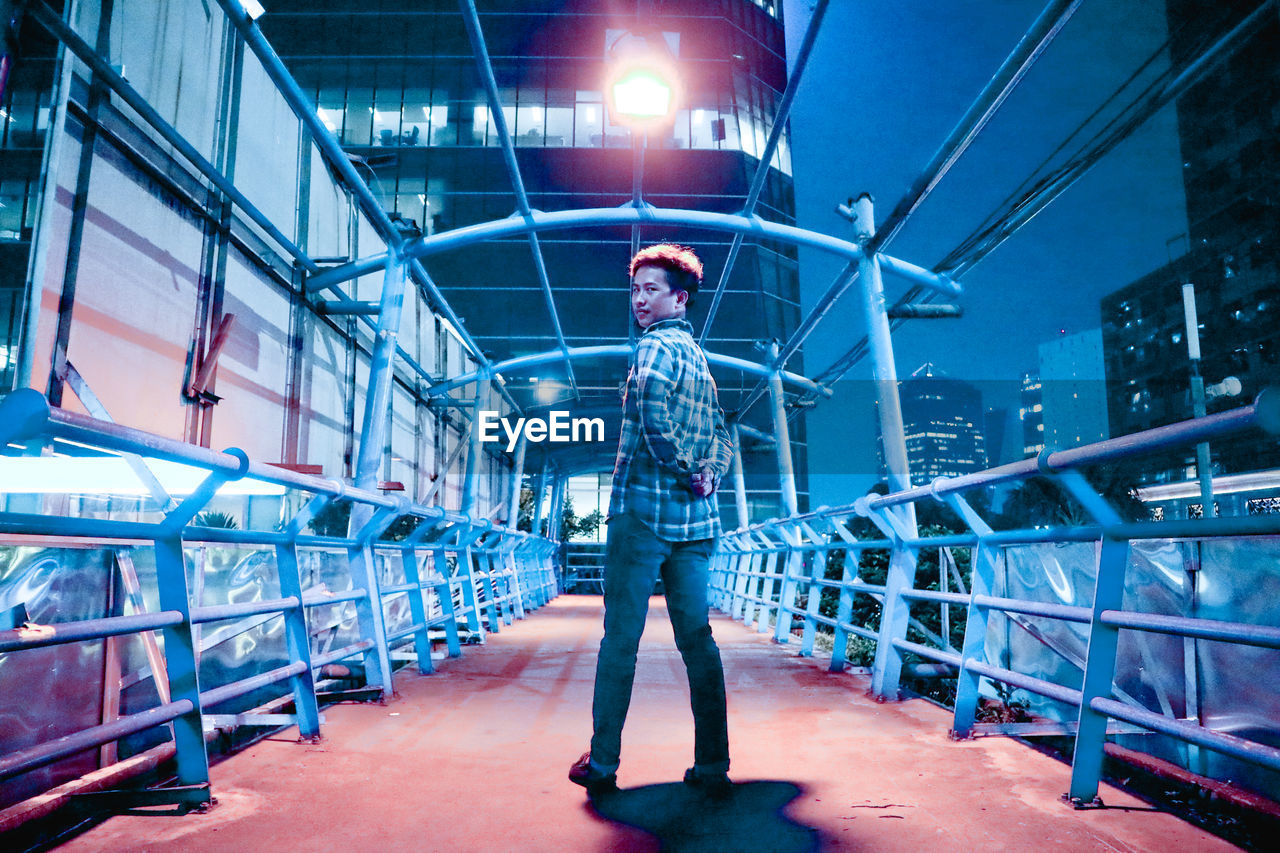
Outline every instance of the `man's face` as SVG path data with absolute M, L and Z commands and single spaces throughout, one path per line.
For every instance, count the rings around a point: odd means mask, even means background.
M 681 290 L 676 290 L 671 287 L 667 270 L 657 266 L 645 265 L 637 270 L 633 279 L 631 293 L 631 306 L 633 315 L 637 323 L 642 329 L 646 329 L 651 325 L 662 320 L 685 317 L 688 292 Z

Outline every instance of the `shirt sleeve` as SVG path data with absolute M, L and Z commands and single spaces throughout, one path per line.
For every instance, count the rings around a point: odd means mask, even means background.
M 692 473 L 694 466 L 689 454 L 680 452 L 677 436 L 681 426 L 673 416 L 672 405 L 677 389 L 679 365 L 672 348 L 655 337 L 643 337 L 638 344 L 636 361 L 637 401 L 642 433 L 652 456 L 663 468 L 682 474 Z

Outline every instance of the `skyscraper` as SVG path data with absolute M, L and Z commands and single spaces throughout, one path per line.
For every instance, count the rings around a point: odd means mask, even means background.
M 1280 151 L 1280 112 L 1275 107 L 1280 71 L 1274 57 L 1280 46 L 1280 18 L 1264 13 L 1245 39 L 1230 46 L 1227 58 L 1176 102 L 1189 226 L 1186 252 L 1167 265 L 1102 299 L 1102 317 L 1111 433 L 1120 435 L 1192 417 L 1190 379 L 1182 290 L 1184 282 L 1195 286 L 1203 380 L 1212 387 L 1232 375 L 1241 382 L 1238 396 L 1222 395 L 1208 401 L 1209 412 L 1248 403 L 1274 378 L 1280 359 Z M 1256 3 L 1228 5 L 1204 0 L 1167 0 L 1171 58 L 1176 67 L 1188 64 L 1258 8 Z M 1248 438 L 1213 443 L 1213 466 L 1219 474 L 1280 466 L 1280 446 Z M 1161 481 L 1195 476 L 1194 449 L 1185 449 L 1153 462 L 1146 478 Z
M 981 470 L 988 465 L 984 434 L 985 414 L 980 390 L 973 384 L 939 374 L 931 363 L 926 363 L 899 384 L 899 389 L 909 467 L 912 485 L 928 484 L 938 477 L 953 477 Z
M 1043 409 L 1043 444 L 1059 449 L 1073 447 L 1102 440 L 1108 436 L 1107 405 L 1101 329 L 1061 337 L 1039 345 L 1039 371 Z

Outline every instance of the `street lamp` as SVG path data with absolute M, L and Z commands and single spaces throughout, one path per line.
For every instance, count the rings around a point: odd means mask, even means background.
M 607 75 L 605 85 L 605 99 L 613 121 L 637 130 L 646 130 L 672 121 L 680 104 L 681 86 L 673 53 L 664 34 L 656 31 L 644 32 L 626 31 L 613 40 L 606 50 Z

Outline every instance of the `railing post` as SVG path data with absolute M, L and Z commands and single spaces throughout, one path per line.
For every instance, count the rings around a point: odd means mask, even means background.
M 792 531 L 792 538 L 787 540 L 794 550 L 787 552 L 778 603 L 777 619 L 775 623 L 774 641 L 781 644 L 789 642 L 791 629 L 792 615 L 790 611 L 794 609 L 798 593 L 800 578 L 803 573 L 804 563 L 804 552 L 795 549 L 803 545 L 808 532 L 802 523 Z
M 772 368 L 769 379 L 769 388 L 774 437 L 779 470 L 782 510 L 786 517 L 794 517 L 798 512 L 798 501 L 794 469 L 789 438 L 789 429 L 785 408 L 785 399 L 782 378 L 782 366 L 779 362 L 779 344 L 775 341 L 770 344 L 769 355 Z
M 878 525 L 884 522 L 884 530 L 892 536 L 892 545 L 872 675 L 872 693 L 881 699 L 897 700 L 903 659 L 894 641 L 905 640 L 910 619 L 909 602 L 902 594 L 912 588 L 917 564 L 917 553 L 905 540 L 915 538 L 914 507 L 908 507 L 901 517 L 892 509 L 870 516 Z
M 1113 538 L 1105 531 L 1106 526 L 1120 524 L 1123 519 L 1088 483 L 1078 470 L 1057 472 L 1053 475 L 1105 529 L 1098 548 L 1097 571 L 1079 713 L 1077 733 L 1073 755 L 1070 787 L 1066 796 L 1069 802 L 1078 807 L 1098 805 L 1098 787 L 1101 776 L 1108 717 L 1090 707 L 1093 699 L 1112 697 L 1119 629 L 1103 623 L 1100 618 L 1103 611 L 1121 609 L 1129 554 L 1129 540 Z
M 434 670 L 431 654 L 431 644 L 429 636 L 429 609 L 425 590 L 420 576 L 417 550 L 411 546 L 401 550 L 401 560 L 406 582 L 414 588 L 409 591 L 409 602 L 411 614 L 414 623 L 422 627 L 414 633 L 415 649 L 417 657 L 419 674 L 424 675 L 432 674 Z
M 742 619 L 746 605 L 746 598 L 750 573 L 754 571 L 756 566 L 761 561 L 762 553 L 756 549 L 755 543 L 751 543 L 751 549 L 744 552 L 743 556 L 747 559 L 745 568 L 739 563 L 736 576 L 730 616 L 734 619 Z
M 283 611 L 289 660 L 307 665 L 301 673 L 291 677 L 291 683 L 300 738 L 315 740 L 319 738 L 319 711 L 315 691 L 313 670 L 311 664 L 311 645 L 305 606 L 302 602 L 303 593 L 295 543 L 291 541 L 286 544 L 278 544 L 275 548 L 276 565 L 282 597 L 297 597 L 298 605 Z
M 848 640 L 850 632 L 844 627 L 852 619 L 853 590 L 847 586 L 859 577 L 856 568 L 862 552 L 847 548 L 842 567 L 836 618 L 836 625 L 833 631 L 833 647 L 828 671 L 837 672 L 843 671 L 847 661 Z
M 367 596 L 356 601 L 357 613 L 362 639 L 373 641 L 374 645 L 365 655 L 366 683 L 380 688 L 384 696 L 391 696 L 394 692 L 390 654 L 386 631 L 384 606 L 379 575 L 371 541 L 396 518 L 398 513 L 396 508 L 379 508 L 359 530 L 353 532 L 347 548 L 348 570 L 353 586 L 358 587 L 363 584 Z M 356 515 L 354 506 L 351 515 Z
M 176 532 L 157 538 L 154 542 L 160 610 L 181 612 L 183 622 L 163 628 L 165 659 L 171 703 L 186 700 L 192 703 L 192 710 L 174 719 L 172 724 L 176 753 L 178 781 L 181 786 L 209 786 L 209 768 L 203 734 L 198 668 L 190 618 L 190 603 L 181 534 Z
M 734 422 L 731 426 L 731 436 L 733 443 L 732 471 L 734 485 L 735 503 L 739 530 L 744 530 L 750 525 L 749 510 L 746 494 L 745 476 L 742 459 L 741 434 L 738 424 Z
M 461 648 L 458 632 L 456 614 L 453 602 L 453 582 L 449 571 L 447 554 L 443 546 L 436 546 L 433 552 L 434 575 L 434 589 L 444 617 L 447 649 L 451 658 L 461 657 Z M 471 614 L 468 614 L 469 626 Z
M 816 582 L 821 579 L 825 579 L 825 567 L 827 560 L 827 551 L 818 552 L 814 551 L 812 558 L 801 644 L 800 655 L 807 657 L 812 656 L 816 633 L 816 618 L 820 613 L 820 605 L 823 592 L 826 587 Z
M 990 609 L 974 602 L 978 596 L 991 596 L 995 587 L 997 564 L 1001 549 L 986 542 L 984 538 L 992 533 L 990 526 L 976 513 L 962 496 L 954 494 L 946 496 L 945 501 L 979 538 L 971 559 L 970 599 L 967 609 L 966 623 L 961 656 L 963 661 L 985 662 L 985 642 L 990 619 Z M 962 667 L 957 677 L 957 690 L 951 734 L 953 738 L 964 738 L 970 735 L 975 725 L 981 677 Z
M 786 563 L 782 552 L 776 551 L 769 554 L 764 575 L 760 580 L 759 599 L 755 604 L 755 610 L 753 618 L 747 622 L 754 622 L 757 633 L 767 633 L 770 629 L 768 618 L 769 614 L 770 604 L 773 600 L 775 588 L 777 584 L 777 577 Z M 785 543 L 785 537 L 781 537 Z
M 1129 549 L 1129 542 L 1105 537 L 1098 549 L 1097 576 L 1082 691 L 1078 730 L 1073 754 L 1071 780 L 1067 798 L 1074 805 L 1087 806 L 1096 804 L 1103 759 L 1108 717 L 1090 708 L 1094 698 L 1109 698 L 1112 694 L 1119 629 L 1101 623 L 1100 614 L 1105 610 L 1120 609 Z

